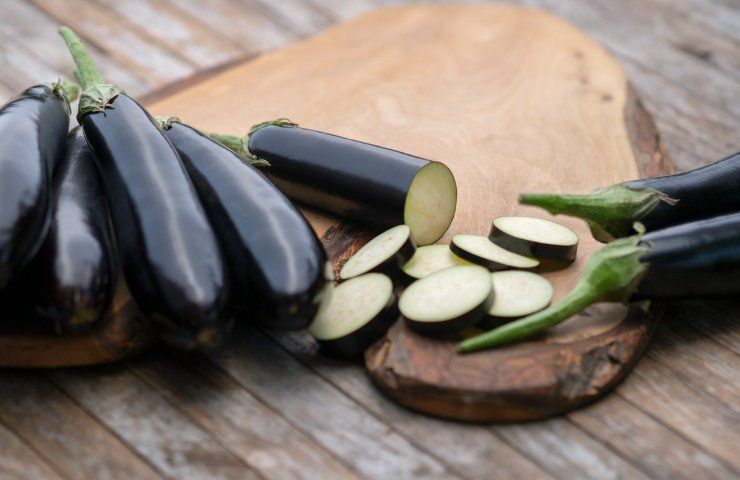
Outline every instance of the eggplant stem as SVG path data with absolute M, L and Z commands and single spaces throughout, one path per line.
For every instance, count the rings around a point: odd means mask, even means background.
M 540 207 L 552 214 L 563 214 L 580 218 L 585 220 L 591 229 L 593 235 L 598 241 L 606 242 L 633 234 L 633 224 L 639 221 L 647 215 L 661 202 L 673 205 L 678 201 L 657 190 L 648 188 L 637 188 L 621 184 L 617 184 L 591 193 L 581 195 L 553 194 L 522 194 L 518 200 L 523 204 Z
M 507 324 L 466 340 L 458 344 L 458 352 L 467 353 L 525 339 L 563 322 L 592 304 L 604 301 L 613 301 L 626 302 L 633 294 L 639 282 L 648 270 L 648 265 L 639 260 L 651 247 L 641 241 L 641 234 L 613 241 L 591 257 L 578 284 L 564 297 L 554 305 L 542 311 Z
M 268 167 L 270 166 L 269 162 L 254 155 L 248 150 L 248 145 L 249 133 L 245 136 L 241 137 L 234 135 L 228 135 L 213 133 L 205 133 L 210 138 L 218 142 L 239 156 L 243 160 L 257 167 Z
M 119 87 L 105 82 L 98 69 L 81 40 L 68 26 L 61 26 L 58 33 L 64 40 L 76 65 L 75 76 L 82 89 L 78 110 L 78 120 L 87 114 L 101 111 L 107 108 L 113 108 L 111 103 L 122 91 Z
M 61 78 L 54 82 L 50 85 L 54 93 L 55 93 L 65 100 L 68 114 L 71 114 L 71 103 L 79 97 L 79 88 L 77 84 L 65 78 Z

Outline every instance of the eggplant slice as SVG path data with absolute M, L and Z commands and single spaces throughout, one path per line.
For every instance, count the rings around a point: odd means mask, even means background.
M 319 343 L 323 352 L 344 357 L 355 357 L 363 353 L 365 349 L 381 337 L 398 317 L 399 313 L 392 282 L 385 274 L 370 273 L 349 280 L 331 288 L 323 299 L 317 315 L 308 330 Z
M 471 262 L 485 267 L 492 271 L 504 270 L 513 268 L 520 269 L 533 269 L 537 267 L 540 262 L 533 258 L 517 254 L 507 250 L 495 244 L 487 237 L 479 235 L 465 234 L 458 234 L 454 236 L 450 245 L 450 249 L 453 253 L 462 258 Z
M 512 252 L 541 259 L 560 261 L 573 261 L 576 256 L 579 238 L 571 229 L 552 221 L 540 218 L 521 216 L 508 216 L 494 218 L 489 235 L 490 240 L 497 245 Z
M 485 268 L 475 265 L 461 265 L 436 272 L 411 284 L 403 293 L 399 302 L 399 308 L 409 327 L 423 334 L 435 336 L 457 332 L 477 323 L 485 317 L 493 301 L 494 294 L 490 274 Z
M 375 271 L 386 273 L 392 275 L 396 273 L 401 265 L 405 264 L 413 255 L 416 249 L 414 242 L 411 236 L 411 229 L 406 225 L 399 225 L 382 233 L 371 240 L 353 255 L 341 268 L 339 276 L 342 281 L 367 273 Z
M 427 246 L 419 247 L 409 261 L 404 264 L 401 268 L 404 274 L 412 281 L 418 280 L 438 271 L 456 266 L 470 264 L 470 262 L 461 258 L 453 253 L 448 245 L 429 245 Z
M 553 296 L 553 286 L 547 279 L 535 273 L 523 271 L 511 270 L 491 273 L 493 288 L 496 293 L 495 297 L 487 316 L 479 325 L 483 328 L 494 328 L 508 322 L 537 312 L 549 306 Z

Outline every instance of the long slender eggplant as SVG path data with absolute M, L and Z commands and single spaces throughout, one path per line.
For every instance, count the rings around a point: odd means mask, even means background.
M 6 287 L 35 254 L 43 241 L 50 220 L 51 200 L 51 179 L 54 167 L 64 153 L 66 136 L 69 128 L 69 102 L 61 82 L 52 86 L 38 85 L 29 88 L 0 108 L 0 137 L 2 141 L 0 148 L 0 288 Z
M 230 324 L 226 311 L 229 301 L 229 278 L 216 237 L 177 152 L 154 120 L 144 108 L 114 85 L 106 84 L 77 36 L 68 27 L 61 27 L 60 33 L 67 43 L 77 66 L 76 75 L 83 88 L 79 109 L 78 119 L 96 159 L 96 163 L 107 199 L 125 277 L 133 297 L 141 311 L 155 320 L 165 341 L 184 348 L 211 347 L 222 339 Z
M 740 296 L 740 212 L 708 219 L 700 220 L 613 241 L 591 257 L 580 280 L 573 290 L 556 304 L 538 313 L 510 323 L 478 336 L 464 341 L 457 347 L 464 353 L 526 338 L 560 323 L 596 302 L 610 301 L 698 299 Z
M 108 211 L 95 169 L 94 158 L 81 129 L 77 127 L 68 136 L 66 155 L 56 169 L 52 183 L 53 201 L 51 221 L 48 233 L 38 253 L 22 273 L 18 290 L 31 310 L 27 320 L 43 330 L 58 333 L 78 333 L 90 330 L 98 324 L 110 303 L 116 283 L 116 265 L 109 228 Z
M 375 228 L 384 230 L 399 224 L 410 226 L 412 237 L 419 246 L 436 242 L 449 227 L 455 214 L 457 193 L 455 181 L 451 171 L 443 164 L 389 149 L 317 131 L 304 129 L 283 119 L 254 126 L 246 138 L 212 134 L 212 137 L 248 159 L 260 158 L 271 164 L 266 173 L 289 198 L 309 206 L 324 210 Z
M 563 214 L 582 218 L 588 223 L 595 239 L 605 241 L 632 235 L 634 222 L 640 222 L 649 231 L 736 211 L 740 211 L 740 152 L 712 164 L 690 171 L 673 175 L 624 182 L 583 195 L 527 194 L 520 197 L 520 203 L 541 207 L 554 214 Z
M 314 232 L 303 216 L 280 191 L 262 173 L 225 147 L 196 130 L 169 118 L 163 125 L 167 136 L 176 148 L 199 193 L 204 206 L 219 237 L 241 294 L 246 297 L 251 289 L 256 291 L 256 300 L 266 314 L 264 319 L 273 327 L 288 329 L 304 328 L 311 322 L 318 308 L 315 298 L 325 283 L 324 272 L 326 255 Z

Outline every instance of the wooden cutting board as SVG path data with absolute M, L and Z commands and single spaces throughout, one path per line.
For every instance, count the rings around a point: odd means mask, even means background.
M 655 128 L 616 61 L 596 43 L 566 22 L 540 11 L 523 7 L 478 5 L 474 6 L 412 6 L 380 10 L 339 25 L 312 39 L 200 78 L 183 82 L 151 96 L 146 102 L 153 115 L 176 115 L 189 124 L 208 131 L 243 134 L 253 123 L 284 116 L 306 127 L 362 140 L 446 163 L 457 178 L 459 193 L 456 218 L 441 243 L 460 232 L 487 234 L 493 216 L 519 214 L 547 217 L 544 212 L 516 205 L 520 192 L 553 191 L 581 192 L 639 176 L 669 173 L 672 167 L 660 147 Z M 367 369 L 378 386 L 402 404 L 434 415 L 465 420 L 512 420 L 537 418 L 567 410 L 599 396 L 627 373 L 642 353 L 658 315 L 655 307 L 646 312 L 615 305 L 599 305 L 534 341 L 462 357 L 454 352 L 454 343 L 423 338 L 409 332 L 400 321 L 366 356 Z M 371 232 L 311 210 L 304 210 L 337 267 L 368 239 Z M 580 235 L 579 257 L 570 269 L 548 273 L 559 298 L 573 286 L 588 256 L 599 247 L 580 220 L 557 218 Z

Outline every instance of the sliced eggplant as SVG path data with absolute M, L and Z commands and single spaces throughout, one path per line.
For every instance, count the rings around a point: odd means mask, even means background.
M 407 225 L 399 225 L 382 233 L 371 240 L 353 255 L 342 267 L 339 274 L 341 280 L 346 280 L 373 271 L 382 272 L 392 275 L 413 256 L 416 249 L 410 229 Z
M 573 261 L 576 256 L 579 238 L 571 229 L 552 221 L 544 219 L 524 216 L 506 216 L 494 218 L 489 235 L 490 240 L 497 245 L 505 249 L 518 254 L 546 260 L 563 261 Z
M 494 328 L 510 321 L 535 313 L 548 307 L 553 297 L 553 288 L 551 283 L 545 278 L 535 273 L 523 271 L 511 270 L 491 273 L 491 276 L 495 297 L 487 316 L 478 326 L 488 329 Z
M 386 148 L 322 132 L 301 128 L 284 119 L 254 125 L 246 138 L 227 135 L 210 135 L 248 160 L 259 158 L 271 163 L 265 174 L 292 200 L 339 215 L 375 228 L 385 229 L 401 223 L 408 224 L 418 245 L 433 244 L 444 234 L 452 221 L 456 208 L 457 190 L 453 173 L 443 164 Z
M 347 357 L 356 357 L 382 336 L 398 317 L 399 313 L 392 282 L 388 276 L 377 273 L 370 273 L 347 280 L 325 292 L 329 293 L 323 298 L 317 314 L 308 330 L 320 344 L 322 351 L 332 355 Z
M 418 280 L 438 271 L 448 268 L 461 265 L 469 264 L 469 262 L 459 257 L 453 253 L 448 245 L 429 245 L 427 246 L 419 247 L 409 261 L 401 267 L 403 272 L 410 281 Z
M 458 234 L 454 236 L 450 245 L 450 249 L 453 253 L 462 258 L 471 262 L 485 267 L 492 271 L 504 270 L 513 268 L 520 269 L 532 269 L 537 267 L 540 262 L 536 259 L 511 252 L 495 244 L 487 237 L 479 235 L 465 234 Z
M 485 268 L 475 265 L 461 265 L 436 272 L 411 284 L 403 293 L 399 302 L 399 308 L 409 327 L 422 334 L 437 336 L 458 332 L 477 323 L 485 317 L 493 301 L 494 294 L 490 274 Z

